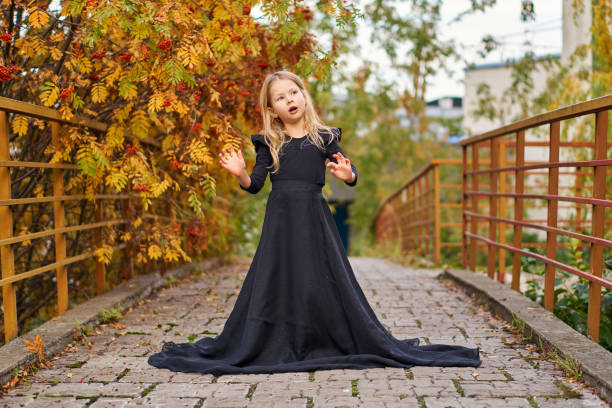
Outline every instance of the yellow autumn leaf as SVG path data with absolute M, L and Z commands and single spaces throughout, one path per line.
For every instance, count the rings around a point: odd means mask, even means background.
M 50 52 L 51 58 L 55 61 L 56 61 L 60 60 L 63 54 L 61 50 L 59 48 L 55 47 L 50 47 Z
M 180 117 L 183 117 L 189 110 L 188 106 L 181 101 L 180 100 L 176 100 L 173 104 L 173 106 L 174 110 L 178 113 Z
M 84 56 L 82 56 L 73 61 L 75 68 L 80 72 L 84 74 L 86 74 L 90 73 L 93 69 L 93 65 L 91 61 L 88 57 Z
M 151 192 L 154 197 L 158 197 L 162 195 L 170 186 L 171 184 L 168 180 L 164 180 L 164 181 L 154 184 L 151 189 Z
M 190 44 L 187 44 L 179 49 L 177 56 L 180 62 L 186 67 L 190 69 L 194 69 L 198 66 L 200 61 L 200 57 L 196 50 L 194 46 Z
M 47 13 L 40 9 L 35 9 L 30 15 L 28 19 L 28 20 L 33 28 L 40 28 L 46 25 L 49 21 L 49 17 Z
M 151 113 L 156 112 L 162 109 L 165 99 L 165 95 L 162 93 L 157 93 L 157 92 L 153 94 L 149 100 L 148 107 L 148 111 Z
M 59 88 L 54 84 L 50 82 L 47 82 L 44 88 L 45 90 L 40 94 L 40 98 L 44 106 L 51 107 L 57 100 L 59 96 Z
M 72 118 L 74 115 L 70 106 L 66 105 L 67 104 L 62 104 L 59 109 L 62 119 L 68 120 L 72 119 Z
M 167 248 L 164 255 L 164 260 L 172 262 L 175 262 L 179 260 L 179 253 L 169 248 Z
M 37 354 L 41 360 L 44 356 L 44 345 L 43 340 L 41 336 L 37 334 L 33 340 L 29 340 L 25 339 L 24 341 L 26 345 L 26 349 L 32 353 Z
M 26 235 L 28 232 L 28 227 L 26 226 L 22 226 L 18 234 L 20 236 Z M 25 247 L 29 247 L 27 246 L 31 245 L 31 240 L 24 240 L 26 241 L 22 241 L 21 246 Z
M 97 261 L 102 263 L 106 265 L 111 263 L 113 251 L 113 247 L 107 244 L 103 244 L 103 246 L 95 250 L 94 253 L 97 259 Z
M 218 107 L 221 107 L 220 96 L 219 92 L 218 92 L 211 88 L 209 88 L 210 92 L 210 102 Z
M 133 224 L 135 228 L 138 228 L 141 224 L 142 226 L 142 220 L 139 216 L 138 218 L 135 219 L 137 220 L 134 220 Z
M 95 103 L 101 103 L 105 101 L 108 95 L 108 91 L 105 85 L 101 83 L 97 83 L 93 86 L 91 94 L 92 100 Z
M 128 80 L 122 80 L 119 85 L 119 93 L 124 99 L 129 100 L 136 98 L 138 95 L 137 87 L 136 84 Z
M 113 123 L 109 128 L 107 132 L 107 145 L 111 148 L 122 146 L 124 142 L 125 129 L 117 123 Z
M 12 123 L 12 131 L 20 136 L 24 136 L 27 132 L 28 128 L 28 123 L 29 121 L 27 117 L 22 115 L 16 115 L 13 120 Z
M 150 259 L 155 260 L 159 259 L 162 255 L 162 250 L 157 245 L 153 244 L 151 245 L 150 245 L 147 252 Z

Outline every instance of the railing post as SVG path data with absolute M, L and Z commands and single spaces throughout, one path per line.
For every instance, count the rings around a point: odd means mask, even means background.
M 467 269 L 467 238 L 465 234 L 467 231 L 467 218 L 466 214 L 467 208 L 467 199 L 466 195 L 467 187 L 467 159 L 468 155 L 467 151 L 467 147 L 465 144 L 462 148 L 462 192 L 461 197 L 462 219 L 462 260 L 463 268 Z
M 425 250 L 430 259 L 435 262 L 435 256 L 432 250 L 433 246 L 432 241 L 435 237 L 432 224 L 430 221 L 430 216 L 435 210 L 435 204 L 432 205 L 433 201 L 430 189 L 431 191 L 430 175 L 434 174 L 430 171 L 425 172 L 425 187 L 424 206 L 425 212 L 424 219 L 426 222 L 424 225 L 424 230 L 427 236 L 428 237 L 424 240 L 425 244 Z
M 544 305 L 547 310 L 554 311 L 554 306 L 555 266 L 546 263 L 545 269 L 544 286 Z M 560 125 L 559 121 L 550 122 L 549 162 L 554 163 L 559 161 Z M 549 199 L 547 205 L 548 209 L 547 220 L 547 226 L 555 228 L 557 227 L 558 200 L 554 199 Z M 549 168 L 548 183 L 548 195 L 558 195 L 559 172 L 559 168 Z M 552 259 L 556 259 L 557 244 L 556 239 L 558 234 L 548 231 L 546 245 L 546 257 Z
M 60 266 L 56 269 L 57 291 L 57 304 L 58 306 L 57 313 L 62 314 L 68 309 L 68 287 L 67 270 L 66 266 Z M 64 195 L 64 169 L 53 169 L 52 173 L 53 187 L 53 195 L 56 197 Z M 53 202 L 54 212 L 54 229 L 63 228 L 65 225 L 65 215 L 64 202 L 60 200 Z M 55 235 L 55 256 L 56 262 L 62 262 L 66 257 L 66 238 L 63 232 Z M 60 151 L 61 147 L 59 136 L 61 124 L 57 122 L 51 122 L 52 143 L 56 150 Z
M 494 279 L 495 277 L 496 257 L 497 249 L 495 246 L 488 244 L 488 274 L 489 278 Z M 499 158 L 499 140 L 493 137 L 490 141 L 491 162 L 490 167 L 491 170 L 498 168 Z M 491 195 L 489 199 L 489 217 L 497 217 L 497 210 L 498 200 L 496 196 Z M 499 173 L 494 172 L 490 172 L 490 193 L 497 193 L 498 187 L 498 181 Z M 496 241 L 497 226 L 497 222 L 489 219 L 489 240 Z
M 589 294 L 587 323 L 588 327 L 588 334 L 595 342 L 599 342 L 600 311 L 601 309 L 601 286 L 589 281 Z M 596 113 L 595 144 L 595 160 L 605 160 L 607 157 L 607 141 L 608 111 L 601 111 Z M 595 166 L 593 170 L 594 174 L 593 183 L 593 199 L 605 199 L 606 193 L 606 166 Z M 592 237 L 603 238 L 605 226 L 605 207 L 601 205 L 593 205 L 592 214 Z M 603 246 L 591 243 L 590 273 L 595 276 L 601 277 L 603 268 Z
M 519 130 L 516 136 L 516 154 L 515 165 L 517 168 L 515 171 L 515 193 L 517 195 L 514 201 L 514 219 L 517 221 L 523 221 L 523 198 L 518 195 L 523 195 L 524 189 L 524 170 L 517 169 L 525 164 L 525 130 Z M 513 253 L 512 276 L 512 288 L 520 293 L 521 259 L 521 254 Z M 513 246 L 522 250 L 522 226 L 518 225 L 514 225 L 513 238 Z
M 97 256 L 95 262 L 96 267 L 96 271 L 95 276 L 97 295 L 103 294 L 105 290 L 106 281 L 105 276 L 105 266 L 103 262 L 99 261 Z M 97 223 L 102 222 L 103 218 L 102 205 L 102 200 L 95 200 L 95 220 Z M 97 227 L 94 232 L 94 242 L 97 249 L 102 248 L 102 227 Z
M 12 283 L 2 286 L 5 343 L 7 343 L 18 335 L 18 324 L 16 302 L 16 292 L 15 287 Z M 5 111 L 0 111 L 0 160 L 5 161 L 10 160 L 9 136 L 9 127 L 8 116 Z M 15 272 L 14 267 L 14 255 L 10 245 L 0 246 L 1 256 L 1 261 L 2 279 L 8 278 L 14 276 Z M 11 206 L 0 206 L 0 239 L 10 238 L 13 234 L 13 224 Z M 0 167 L 0 200 L 6 200 L 11 199 L 11 188 L 10 167 Z
M 477 246 L 477 242 L 473 237 L 470 241 L 470 269 L 475 272 L 476 264 Z M 474 143 L 472 146 L 472 171 L 474 172 L 478 171 L 479 167 L 478 147 L 478 143 Z M 476 214 L 478 213 L 478 196 L 472 194 L 471 203 L 472 212 Z M 472 173 L 472 191 L 477 192 L 479 188 L 478 183 L 478 174 Z M 478 220 L 474 217 L 472 217 L 471 222 L 471 233 L 476 235 L 477 233 Z
M 434 166 L 434 263 L 439 264 L 441 260 L 441 251 L 440 222 L 440 176 L 439 165 L 437 162 Z
M 418 222 L 417 229 L 418 236 L 418 250 L 421 256 L 424 256 L 424 238 L 426 226 L 423 223 L 424 213 L 424 209 L 423 198 L 424 200 L 423 191 L 423 181 L 421 176 L 416 180 L 417 186 L 417 195 L 418 193 L 417 206 L 418 210 L 417 215 Z
M 506 252 L 503 248 L 499 248 L 498 253 L 499 258 L 498 265 L 498 278 L 499 282 L 504 283 L 505 279 L 505 256 Z M 505 167 L 506 151 L 506 143 L 500 140 L 499 147 L 499 167 L 501 168 Z M 499 218 L 506 218 L 506 198 L 502 196 L 499 199 Z M 499 175 L 499 192 L 502 194 L 506 192 L 506 173 L 502 171 Z M 500 222 L 498 227 L 499 229 L 499 242 L 505 245 L 506 241 L 505 231 L 506 227 L 506 222 Z

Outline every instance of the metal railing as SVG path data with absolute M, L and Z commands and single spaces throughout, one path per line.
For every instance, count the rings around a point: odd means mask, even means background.
M 440 263 L 443 247 L 461 247 L 461 223 L 459 219 L 461 208 L 461 185 L 459 177 L 462 161 L 458 159 L 433 159 L 407 182 L 386 199 L 381 205 L 374 219 L 374 226 L 377 243 L 391 242 L 398 243 L 402 252 L 416 252 L 423 256 L 429 257 L 435 263 Z M 450 176 L 444 176 L 445 183 L 441 183 L 441 173 L 450 173 Z M 452 181 L 452 173 L 456 176 L 456 180 Z M 454 234 L 456 239 L 451 239 Z M 455 210 L 456 216 L 452 214 Z
M 105 124 L 84 118 L 76 117 L 64 121 L 58 111 L 6 98 L 0 97 L 0 243 L 1 277 L 5 339 L 7 343 L 19 334 L 15 283 L 48 272 L 55 271 L 57 287 L 57 313 L 62 314 L 67 310 L 69 301 L 67 266 L 88 259 L 94 258 L 95 249 L 102 247 L 103 228 L 130 223 L 130 194 L 95 194 L 91 196 L 80 194 L 66 195 L 64 183 L 65 172 L 77 169 L 76 164 L 68 163 L 37 162 L 10 160 L 10 138 L 9 115 L 15 114 L 44 121 L 50 128 L 52 146 L 56 149 L 60 149 L 60 133 L 63 126 L 80 126 L 94 132 L 103 132 L 107 129 Z M 51 172 L 52 188 L 52 195 L 22 198 L 12 198 L 11 179 L 11 171 L 15 168 L 30 168 Z M 13 209 L 18 206 L 46 204 L 51 202 L 53 206 L 52 216 L 53 229 L 14 235 L 13 218 Z M 55 239 L 48 247 L 55 246 L 54 261 L 29 270 L 16 272 L 13 245 L 51 237 Z M 95 208 L 93 222 L 70 225 L 66 225 L 65 202 L 80 201 Z M 92 250 L 68 257 L 66 247 L 68 233 L 79 232 L 93 229 L 95 246 Z M 103 220 L 102 201 L 123 201 L 124 218 Z M 96 258 L 95 279 L 98 295 L 104 292 L 106 281 L 105 265 Z M 123 266 L 129 279 L 133 273 L 133 265 L 130 245 L 123 243 L 113 247 L 113 251 L 125 247 Z
M 599 334 L 602 287 L 612 288 L 612 282 L 603 278 L 604 264 L 604 252 L 612 249 L 612 242 L 605 227 L 612 221 L 610 210 L 612 203 L 606 181 L 606 171 L 612 164 L 607 151 L 611 146 L 608 140 L 608 112 L 612 106 L 612 94 L 532 117 L 459 142 L 463 150 L 463 228 L 462 260 L 465 267 L 475 270 L 477 261 L 477 247 L 479 243 L 487 247 L 487 270 L 489 277 L 494 278 L 497 271 L 499 281 L 503 281 L 504 250 L 512 253 L 512 287 L 519 291 L 522 257 L 529 257 L 544 263 L 544 306 L 549 310 L 554 310 L 555 272 L 559 269 L 589 281 L 588 319 L 588 333 L 594 341 L 598 341 Z M 557 251 L 562 245 L 557 240 L 561 237 L 578 240 L 590 249 L 589 272 L 558 260 Z M 523 249 L 523 229 L 534 230 L 546 235 L 545 255 Z M 537 203 L 531 208 L 546 208 L 546 219 L 530 219 L 530 211 L 526 211 L 528 202 Z M 561 223 L 558 216 L 564 212 L 559 204 L 575 206 L 574 218 Z M 546 176 L 545 183 L 534 183 L 547 191 L 525 191 L 533 177 Z M 527 132 L 540 132 L 543 127 L 547 127 L 548 140 L 527 140 Z M 544 150 L 534 152 L 540 162 L 526 162 L 526 149 L 530 146 Z M 577 160 L 577 147 L 590 154 L 587 160 Z M 512 243 L 505 243 L 506 227 L 512 227 Z M 508 145 L 513 151 L 513 161 L 507 161 Z M 572 133 L 576 133 L 585 140 L 572 141 Z M 568 136 L 566 140 L 561 140 L 562 126 Z M 483 162 L 481 158 L 483 149 L 489 161 Z M 515 179 L 511 188 L 506 181 L 509 177 Z M 584 131 L 593 127 L 591 135 Z M 569 153 L 560 149 L 570 147 Z M 588 189 L 592 194 L 584 195 Z M 563 193 L 569 189 L 570 194 Z

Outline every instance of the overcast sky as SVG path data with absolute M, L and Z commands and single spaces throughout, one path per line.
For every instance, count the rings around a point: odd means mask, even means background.
M 562 20 L 562 0 L 535 0 L 536 20 L 528 23 L 522 23 L 520 19 L 521 0 L 498 0 L 498 4 L 483 13 L 479 12 L 464 17 L 458 22 L 450 23 L 456 16 L 470 8 L 470 0 L 448 0 L 443 3 L 442 12 L 441 37 L 445 39 L 454 39 L 463 58 L 476 64 L 500 62 L 506 59 L 523 55 L 527 48 L 524 44 L 528 40 L 537 55 L 550 54 L 560 54 L 562 38 L 561 28 Z M 362 20 L 360 24 L 358 42 L 361 48 L 360 55 L 344 56 L 338 67 L 346 72 L 353 72 L 366 60 L 377 61 L 384 78 L 394 81 L 402 90 L 407 80 L 407 76 L 399 77 L 390 69 L 390 63 L 384 52 L 370 43 L 371 30 Z M 463 70 L 466 66 L 461 62 L 453 62 L 449 66 L 453 71 L 452 76 L 442 72 L 432 79 L 426 95 L 427 101 L 445 96 L 463 96 Z M 499 51 L 493 52 L 485 59 L 478 56 L 481 40 L 486 34 L 491 34 L 503 44 Z M 409 13 L 409 6 L 401 6 Z M 363 0 L 356 3 L 363 4 Z

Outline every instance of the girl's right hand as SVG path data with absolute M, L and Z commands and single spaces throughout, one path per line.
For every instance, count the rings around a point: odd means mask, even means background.
M 223 150 L 219 153 L 220 159 L 220 165 L 234 175 L 239 176 L 246 168 L 246 166 L 241 150 L 236 150 L 232 147 L 230 147 L 229 151 Z

